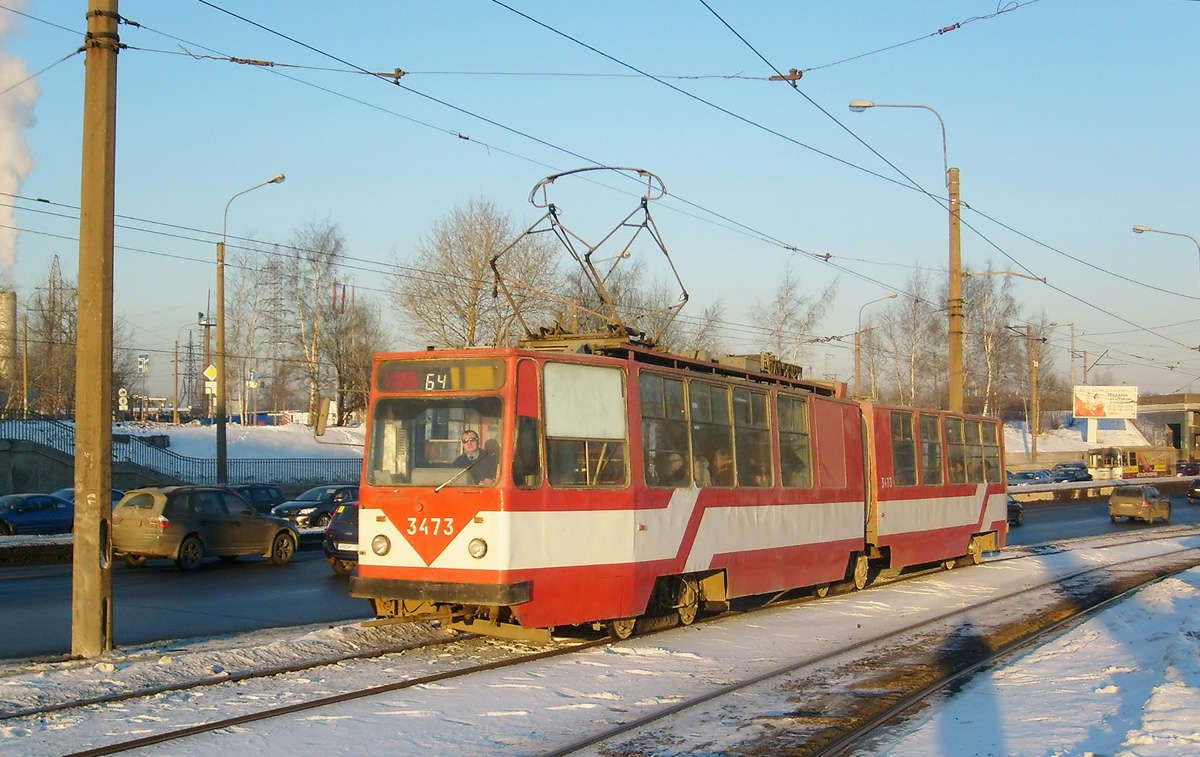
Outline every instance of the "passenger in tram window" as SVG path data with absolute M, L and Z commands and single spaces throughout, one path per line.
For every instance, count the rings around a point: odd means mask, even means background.
M 494 440 L 489 440 L 489 444 L 495 445 L 484 450 L 480 450 L 479 435 L 475 430 L 467 429 L 462 434 L 461 441 L 464 451 L 454 460 L 453 465 L 458 468 L 474 467 L 462 478 L 469 478 L 473 484 L 484 485 L 490 485 L 494 482 L 497 465 L 498 446 Z
M 689 485 L 688 474 L 685 465 L 683 456 L 676 452 L 672 452 L 659 455 L 656 465 L 657 473 L 657 485 L 665 487 L 685 487 Z
M 727 448 L 719 448 L 713 452 L 713 458 L 710 467 L 710 478 L 712 486 L 729 487 L 734 484 L 734 463 L 732 455 Z
M 966 483 L 966 473 L 964 464 L 961 457 L 954 457 L 951 462 L 950 469 L 950 483 L 955 484 L 959 484 Z
M 711 475 L 708 460 L 702 456 L 698 456 L 693 459 L 694 478 L 696 486 L 702 488 L 712 486 Z

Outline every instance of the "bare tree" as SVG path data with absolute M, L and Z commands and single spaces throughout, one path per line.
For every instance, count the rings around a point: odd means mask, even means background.
M 344 425 L 352 415 L 365 410 L 370 383 L 373 355 L 384 348 L 386 335 L 380 319 L 378 307 L 368 300 L 361 298 L 350 292 L 343 286 L 333 301 L 326 323 L 329 338 L 324 341 L 327 362 L 332 366 L 338 412 L 338 425 Z
M 800 290 L 800 280 L 789 265 L 785 270 L 770 300 L 751 308 L 750 321 L 765 334 L 764 347 L 780 357 L 797 364 L 803 359 L 806 345 L 811 338 L 811 334 L 832 303 L 836 290 L 836 281 L 817 296 L 804 295 Z
M 295 233 L 287 251 L 291 276 L 294 316 L 293 328 L 307 380 L 307 405 L 309 414 L 315 414 L 319 400 L 321 373 L 321 363 L 326 335 L 325 315 L 330 308 L 330 300 L 337 268 L 344 255 L 344 240 L 335 224 L 327 223 L 323 225 L 313 223 Z
M 505 297 L 493 297 L 494 274 L 489 262 L 517 237 L 508 217 L 487 200 L 473 199 L 439 221 L 430 235 L 419 243 L 415 257 L 401 265 L 391 284 L 398 305 L 427 340 L 446 346 L 504 345 L 512 341 L 514 311 Z M 552 310 L 551 302 L 545 295 L 558 287 L 554 258 L 557 247 L 545 236 L 525 236 L 498 261 L 507 277 L 522 284 L 514 289 L 514 299 L 527 317 L 547 316 Z
M 995 412 L 999 405 L 999 388 L 1002 384 L 1002 377 L 1011 371 L 1011 367 L 1018 359 L 1013 335 L 1007 326 L 1017 321 L 1019 308 L 1012 294 L 1012 277 L 984 276 L 966 276 L 964 283 L 964 301 L 970 305 L 964 309 L 966 338 L 964 351 L 965 375 L 964 382 L 970 410 L 987 414 Z
M 29 407 L 34 413 L 52 417 L 72 417 L 75 411 L 78 286 L 63 275 L 59 258 L 54 256 L 45 279 L 26 300 L 26 309 L 23 315 L 21 339 L 26 369 Z M 112 365 L 113 377 L 112 407 L 117 407 L 117 390 L 121 387 L 133 387 L 139 378 L 130 329 L 122 317 L 114 320 Z
M 75 399 L 76 321 L 78 290 L 75 284 L 64 278 L 57 254 L 51 262 L 46 278 L 27 300 L 25 335 L 27 355 L 29 402 L 30 408 L 39 414 L 54 417 L 69 417 L 73 415 Z
M 696 318 L 681 317 L 676 319 L 668 329 L 664 346 L 673 351 L 694 354 L 703 351 L 713 354 L 721 354 L 724 350 L 721 331 L 724 324 L 725 312 L 724 302 L 719 299 L 702 310 L 701 314 Z
M 887 355 L 885 372 L 888 387 L 882 393 L 883 397 L 908 405 L 939 406 L 940 383 L 936 377 L 945 373 L 946 360 L 943 348 L 945 337 L 939 318 L 945 311 L 934 305 L 935 299 L 930 293 L 929 276 L 918 269 L 910 278 L 902 292 L 902 296 L 882 314 L 880 324 L 873 333 L 871 343 L 882 345 Z

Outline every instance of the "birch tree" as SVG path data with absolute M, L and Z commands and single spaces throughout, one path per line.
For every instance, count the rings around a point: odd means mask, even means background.
M 794 364 L 799 364 L 805 355 L 805 345 L 811 342 L 811 335 L 833 302 L 837 284 L 833 283 L 817 295 L 806 295 L 801 290 L 801 281 L 789 265 L 785 270 L 770 299 L 752 308 L 749 315 L 752 324 L 764 333 L 763 345 L 765 349 Z
M 438 221 L 430 235 L 419 242 L 415 255 L 407 261 L 398 261 L 398 271 L 392 278 L 391 287 L 396 304 L 412 323 L 419 335 L 428 341 L 447 347 L 508 344 L 514 340 L 515 311 L 504 296 L 493 296 L 494 274 L 489 262 L 519 236 L 507 216 L 487 200 L 473 199 Z M 527 318 L 542 319 L 553 310 L 552 302 L 544 294 L 559 288 L 554 258 L 558 250 L 552 240 L 544 235 L 523 237 L 514 248 L 508 249 L 497 263 L 506 276 L 523 284 L 513 289 L 513 297 Z

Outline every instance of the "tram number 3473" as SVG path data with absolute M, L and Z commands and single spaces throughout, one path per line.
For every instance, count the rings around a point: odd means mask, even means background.
M 449 536 L 454 534 L 454 518 L 424 518 L 408 517 L 406 533 L 410 535 L 421 534 L 431 536 L 440 534 Z

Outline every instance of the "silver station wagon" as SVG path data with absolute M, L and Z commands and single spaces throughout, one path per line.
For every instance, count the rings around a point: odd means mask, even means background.
M 298 531 L 294 525 L 283 519 L 261 514 L 238 494 L 220 486 L 179 486 L 131 490 L 123 497 L 112 513 L 112 539 L 114 552 L 132 567 L 140 566 L 150 557 L 172 558 L 182 570 L 193 570 L 209 555 L 218 556 L 224 561 L 232 561 L 242 555 L 260 555 L 279 565 L 289 563 L 298 545 Z

